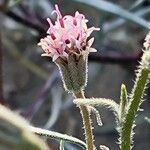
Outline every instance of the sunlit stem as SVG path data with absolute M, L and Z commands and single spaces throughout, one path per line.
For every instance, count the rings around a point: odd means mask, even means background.
M 125 118 L 122 128 L 121 135 L 121 150 L 131 150 L 132 146 L 132 138 L 133 135 L 132 131 L 133 133 L 132 129 L 133 131 L 134 120 L 136 116 L 136 112 L 138 111 L 141 101 L 141 99 L 143 95 L 144 90 L 147 83 L 148 77 L 150 71 L 147 69 L 143 68 L 142 67 L 137 75 L 137 76 L 134 87 L 132 92 L 131 101 L 129 106 L 128 111 Z
M 94 150 L 94 138 L 92 128 L 90 116 L 90 113 L 87 107 L 82 105 L 79 106 L 83 121 L 84 130 L 85 132 L 85 137 L 87 146 L 87 150 Z M 85 98 L 84 93 L 82 90 L 81 92 L 75 93 L 74 94 L 75 98 L 83 98 L 83 99 Z

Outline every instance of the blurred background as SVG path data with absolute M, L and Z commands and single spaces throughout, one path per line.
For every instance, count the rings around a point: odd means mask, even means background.
M 41 57 L 42 50 L 37 45 L 40 39 L 45 36 L 48 26 L 46 19 L 48 17 L 55 21 L 55 16 L 50 16 L 55 4 L 58 4 L 63 15 L 70 14 L 74 15 L 75 11 L 85 14 L 86 17 L 89 21 L 88 25 L 91 26 L 100 27 L 102 31 L 92 34 L 95 38 L 94 46 L 99 52 L 90 54 L 89 59 L 88 84 L 86 90 L 86 97 L 100 97 L 113 99 L 119 103 L 120 91 L 121 84 L 124 83 L 127 87 L 128 94 L 130 94 L 134 81 L 134 72 L 142 54 L 143 45 L 144 39 L 150 28 L 150 0 L 74 0 L 0 0 L 0 86 L 0 99 L 3 104 L 18 112 L 34 125 L 40 127 L 74 136 L 84 140 L 80 114 L 78 108 L 72 103 L 73 97 L 64 91 L 58 70 L 55 64 L 49 58 Z M 116 123 L 115 125 L 114 117 L 110 111 L 103 108 L 98 108 L 101 114 L 103 122 L 103 126 L 101 127 L 97 125 L 95 116 L 92 116 L 94 127 L 95 141 L 97 148 L 100 145 L 106 145 L 112 150 L 118 150 L 118 134 L 115 129 Z M 144 117 L 150 117 L 150 88 L 147 88 L 146 95 L 144 98 L 145 101 L 141 107 L 144 111 L 139 113 L 136 120 L 137 127 L 135 129 L 136 134 L 134 140 L 135 145 L 133 149 L 138 150 L 150 150 L 150 125 Z M 54 150 L 58 149 L 59 143 L 54 140 L 48 140 L 50 147 Z M 66 143 L 65 148 L 67 150 L 75 150 L 80 149 L 72 145 Z

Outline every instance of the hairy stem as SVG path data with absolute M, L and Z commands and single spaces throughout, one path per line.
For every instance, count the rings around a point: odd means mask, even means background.
M 80 108 L 80 111 L 82 116 L 84 128 L 85 133 L 85 137 L 87 146 L 87 150 L 94 150 L 94 140 L 92 128 L 90 116 L 90 113 L 87 107 L 82 105 L 78 108 Z M 78 93 L 74 93 L 75 98 L 85 98 L 84 93 L 83 91 L 82 91 Z
M 149 70 L 144 68 L 141 68 L 138 73 L 137 76 L 134 87 L 132 92 L 131 101 L 129 106 L 128 111 L 126 115 L 125 120 L 122 127 L 121 136 L 121 150 L 131 150 L 132 146 L 132 140 L 133 132 L 134 120 L 136 116 L 136 112 L 137 112 L 141 103 L 141 98 L 142 98 L 145 87 L 146 86 L 149 73 Z

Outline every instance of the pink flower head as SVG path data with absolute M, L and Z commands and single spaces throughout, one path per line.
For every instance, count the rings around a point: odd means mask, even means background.
M 87 27 L 87 23 L 88 21 L 83 14 L 81 14 L 77 11 L 75 14 L 75 16 L 67 15 L 63 17 L 60 11 L 59 10 L 58 5 L 55 5 L 55 10 L 51 13 L 57 15 L 57 19 L 54 24 L 53 24 L 49 18 L 47 20 L 49 24 L 49 28 L 47 32 L 48 35 L 44 38 L 42 38 L 38 44 L 40 46 L 41 46 L 44 51 L 45 52 L 41 55 L 44 56 L 48 56 L 53 58 L 53 62 L 54 61 L 59 57 L 68 57 L 68 54 L 72 52 L 81 54 L 84 53 L 94 52 L 97 50 L 91 47 L 93 43 L 94 39 L 94 38 L 89 39 L 91 40 L 87 40 L 88 38 L 94 30 L 99 30 L 99 28 L 92 27 L 90 28 Z

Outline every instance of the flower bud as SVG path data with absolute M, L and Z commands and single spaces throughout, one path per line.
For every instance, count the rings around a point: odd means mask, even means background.
M 78 92 L 84 89 L 86 85 L 87 81 L 87 56 L 85 59 L 83 55 L 78 55 L 73 53 L 68 55 L 68 58 L 66 62 L 61 59 L 58 59 L 55 61 L 58 66 L 60 70 L 61 75 L 65 90 L 67 90 L 69 92 Z

